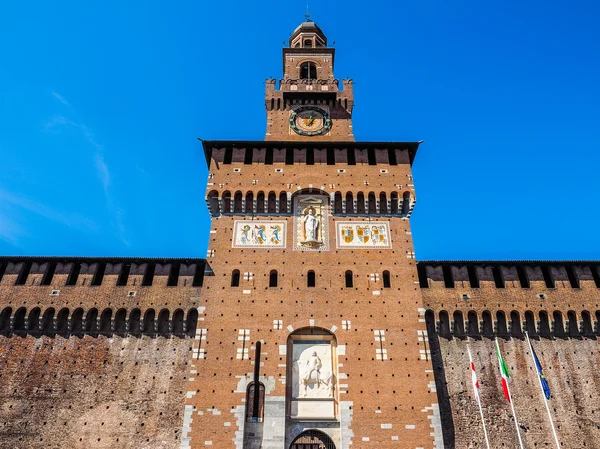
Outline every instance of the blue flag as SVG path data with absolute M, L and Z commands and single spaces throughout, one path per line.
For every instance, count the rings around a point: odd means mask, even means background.
M 547 381 L 543 373 L 542 368 L 542 367 L 536 354 L 530 342 L 530 345 L 535 363 L 537 372 L 539 376 L 542 386 L 546 399 L 550 399 L 551 395 L 549 386 Z

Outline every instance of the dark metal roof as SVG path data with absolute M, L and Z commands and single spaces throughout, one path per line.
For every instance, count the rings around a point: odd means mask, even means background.
M 319 141 L 315 140 L 299 141 L 258 141 L 224 140 L 204 140 L 198 137 L 198 140 L 202 142 L 206 160 L 209 167 L 211 154 L 213 148 L 246 148 L 248 147 L 261 149 L 266 148 L 281 149 L 290 148 L 312 148 L 320 150 L 332 148 L 337 149 L 353 148 L 356 149 L 401 149 L 409 151 L 411 165 L 414 160 L 419 146 L 421 142 L 366 142 L 344 141 Z

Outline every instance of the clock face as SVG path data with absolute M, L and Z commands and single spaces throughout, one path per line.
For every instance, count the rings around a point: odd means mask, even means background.
M 331 128 L 331 119 L 327 111 L 319 107 L 307 106 L 302 106 L 292 111 L 289 121 L 291 129 L 299 135 L 316 136 L 326 134 Z

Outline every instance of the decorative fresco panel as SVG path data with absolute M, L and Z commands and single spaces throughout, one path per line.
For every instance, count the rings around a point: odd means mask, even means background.
M 329 197 L 324 195 L 315 194 L 317 195 L 304 194 L 295 196 L 294 201 L 294 238 L 293 249 L 299 251 L 329 251 L 328 219 L 328 205 Z
M 371 221 L 363 221 L 361 222 L 336 222 L 336 247 L 339 249 L 370 249 L 374 248 L 383 249 L 388 249 L 392 247 L 391 237 L 389 227 L 389 222 Z
M 232 248 L 286 248 L 286 221 L 269 221 L 235 220 L 232 242 Z

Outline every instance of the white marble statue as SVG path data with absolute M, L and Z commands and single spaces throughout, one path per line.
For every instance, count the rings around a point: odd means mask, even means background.
M 319 242 L 318 236 L 319 218 L 315 214 L 315 209 L 311 205 L 308 209 L 304 217 L 303 216 L 304 230 L 305 242 Z

